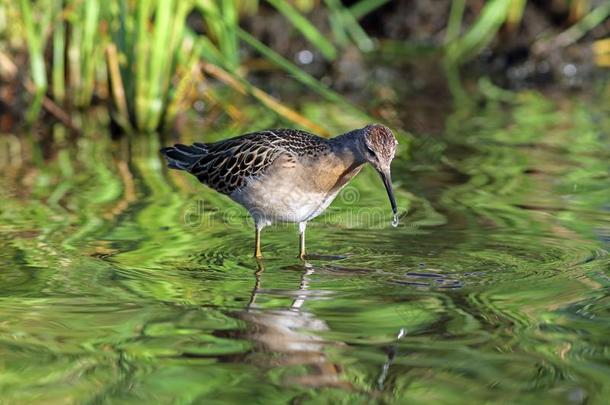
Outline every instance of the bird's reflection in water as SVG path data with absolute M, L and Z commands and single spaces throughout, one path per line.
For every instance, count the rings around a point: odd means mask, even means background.
M 260 352 L 272 353 L 274 356 L 267 356 L 262 365 L 267 367 L 290 366 L 307 366 L 307 374 L 301 376 L 287 378 L 284 382 L 313 387 L 338 387 L 346 389 L 353 389 L 352 385 L 341 378 L 341 367 L 329 359 L 325 353 L 328 343 L 315 334 L 329 329 L 326 323 L 303 309 L 305 303 L 311 295 L 309 289 L 310 277 L 315 271 L 315 267 L 308 263 L 304 263 L 299 288 L 293 301 L 287 308 L 279 310 L 257 309 L 257 299 L 262 293 L 264 269 L 264 264 L 260 260 L 255 275 L 255 284 L 247 308 L 236 316 L 248 323 L 243 337 L 254 343 L 255 351 Z

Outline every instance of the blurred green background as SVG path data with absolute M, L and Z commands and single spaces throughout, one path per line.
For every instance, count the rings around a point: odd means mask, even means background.
M 453 92 L 461 93 L 459 73 L 476 65 L 482 75 L 501 72 L 516 83 L 559 81 L 558 76 L 574 77 L 575 71 L 610 66 L 610 49 L 608 19 L 610 4 L 604 1 L 574 0 L 408 1 L 370 0 L 348 1 L 333 0 L 267 1 L 249 0 L 113 1 L 3 0 L 0 4 L 0 51 L 3 106 L 32 124 L 43 113 L 78 128 L 76 113 L 103 105 L 111 121 L 127 133 L 148 133 L 171 127 L 179 115 L 205 103 L 217 107 L 233 119 L 249 119 L 238 114 L 236 94 L 245 95 L 292 123 L 323 133 L 331 129 L 294 108 L 286 93 L 274 94 L 265 81 L 255 80 L 258 75 L 287 75 L 294 84 L 292 89 L 309 99 L 315 97 L 353 111 L 366 113 L 345 98 L 350 94 L 337 88 L 337 75 L 342 65 L 361 64 L 361 57 L 414 61 L 433 58 L 444 66 Z

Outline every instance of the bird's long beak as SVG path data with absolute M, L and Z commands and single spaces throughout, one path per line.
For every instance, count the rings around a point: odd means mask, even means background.
M 387 192 L 391 205 L 393 214 L 397 216 L 397 207 L 396 202 L 393 191 L 391 177 L 391 173 L 389 168 L 384 170 L 379 170 L 379 172 Z

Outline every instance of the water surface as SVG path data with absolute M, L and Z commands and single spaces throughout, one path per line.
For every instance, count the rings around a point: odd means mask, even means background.
M 164 169 L 155 139 L 112 143 L 104 130 L 92 130 L 76 142 L 65 141 L 58 129 L 54 146 L 6 137 L 0 179 L 0 394 L 6 403 L 218 403 L 249 401 L 259 403 L 553 403 L 603 403 L 610 395 L 610 301 L 608 297 L 610 262 L 610 118 L 593 102 L 579 99 L 556 101 L 525 92 L 510 103 L 493 103 L 449 115 L 442 134 L 418 133 L 408 149 L 406 140 L 392 169 L 402 215 L 398 228 L 390 227 L 391 213 L 382 185 L 373 170 L 366 170 L 342 193 L 327 213 L 308 226 L 308 249 L 313 254 L 306 264 L 297 259 L 298 237 L 295 225 L 266 228 L 263 235 L 264 262 L 251 259 L 254 231 L 245 211 L 182 174 Z M 208 140 L 252 128 L 213 130 Z

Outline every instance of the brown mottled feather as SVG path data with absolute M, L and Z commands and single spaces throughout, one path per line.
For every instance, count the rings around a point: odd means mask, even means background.
M 327 140 L 307 132 L 293 129 L 272 129 L 248 134 L 214 143 L 206 144 L 196 143 L 190 146 L 178 144 L 172 147 L 162 149 L 162 153 L 167 157 L 171 167 L 187 171 L 197 177 L 201 182 L 218 191 L 227 195 L 244 186 L 248 180 L 262 175 L 269 166 L 280 156 L 285 154 L 293 157 L 286 162 L 294 161 L 296 156 L 315 156 L 327 153 L 331 150 Z

